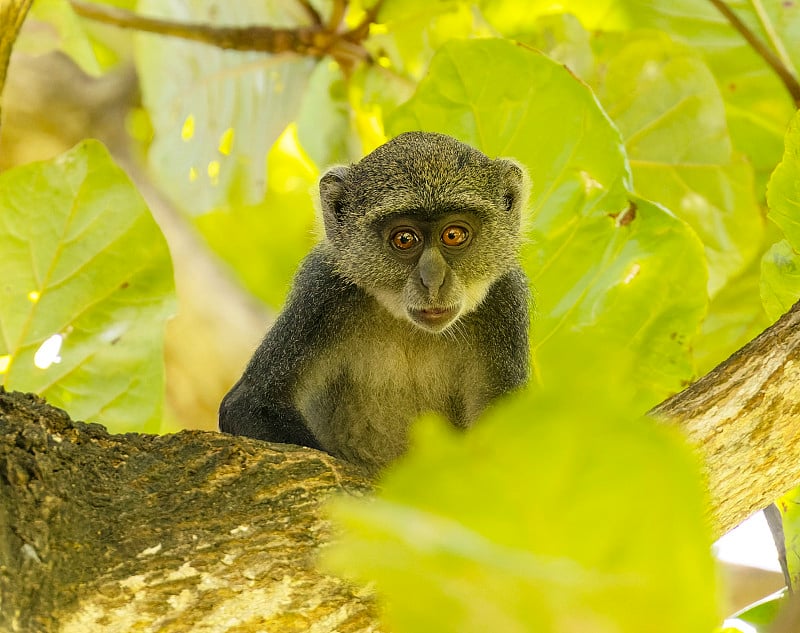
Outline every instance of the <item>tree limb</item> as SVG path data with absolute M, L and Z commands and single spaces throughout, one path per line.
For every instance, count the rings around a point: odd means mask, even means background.
M 776 323 L 705 376 L 654 409 L 651 414 L 678 424 L 703 456 L 712 503 L 711 512 L 716 535 L 724 533 L 755 512 L 764 508 L 780 496 L 800 484 L 800 314 L 800 301 Z
M 375 610 L 371 598 L 342 580 L 316 570 L 316 557 L 331 537 L 329 522 L 320 514 L 319 507 L 333 492 L 362 495 L 369 486 L 353 468 L 317 451 L 198 431 L 161 436 L 109 435 L 101 426 L 74 422 L 33 395 L 7 394 L 0 390 L 0 631 L 28 633 L 149 630 L 202 633 L 279 631 L 283 633 L 325 632 L 370 633 L 377 631 Z
M 345 69 L 350 69 L 360 61 L 367 61 L 371 57 L 361 43 L 368 32 L 361 25 L 350 31 L 338 31 L 340 19 L 335 25 L 324 25 L 321 20 L 312 19 L 313 25 L 290 28 L 278 28 L 267 26 L 228 27 L 197 23 L 187 23 L 145 16 L 119 8 L 75 0 L 69 0 L 73 10 L 80 16 L 114 26 L 204 43 L 228 50 L 261 52 L 273 54 L 286 54 L 291 53 L 320 58 L 330 56 Z M 334 3 L 334 16 L 340 3 Z M 309 7 L 308 3 L 300 3 Z

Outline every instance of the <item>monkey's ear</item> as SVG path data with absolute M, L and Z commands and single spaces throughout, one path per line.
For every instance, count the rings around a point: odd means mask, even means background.
M 331 234 L 342 220 L 343 208 L 344 180 L 349 170 L 347 166 L 334 166 L 324 173 L 319 182 L 320 202 L 326 233 Z
M 512 159 L 496 159 L 494 162 L 500 172 L 503 184 L 503 206 L 508 213 L 516 209 L 519 214 L 526 204 L 530 186 L 529 179 L 526 169 L 518 162 Z

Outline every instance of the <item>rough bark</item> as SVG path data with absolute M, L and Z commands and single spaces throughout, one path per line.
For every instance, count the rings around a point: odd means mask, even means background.
M 313 631 L 376 632 L 372 601 L 337 578 L 323 574 L 314 567 L 319 551 L 330 538 L 330 528 L 319 507 L 334 492 L 362 495 L 369 485 L 355 470 L 319 452 L 199 431 L 187 431 L 168 436 L 109 435 L 102 426 L 71 421 L 66 414 L 32 395 L 8 394 L 0 389 L 0 631 L 26 632 L 149 631 L 171 632 L 274 631 L 284 633 Z

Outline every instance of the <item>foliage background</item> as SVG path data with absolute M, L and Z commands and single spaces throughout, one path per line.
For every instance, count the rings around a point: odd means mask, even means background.
M 798 296 L 797 169 L 799 133 L 792 90 L 712 3 L 620 0 L 569 3 L 569 12 L 556 2 L 386 0 L 374 15 L 360 2 L 115 2 L 111 4 L 168 20 L 237 26 L 314 27 L 315 15 L 359 36 L 348 54 L 314 56 L 227 50 L 157 34 L 124 32 L 77 17 L 81 8 L 64 0 L 37 0 L 10 69 L 0 147 L 0 248 L 4 254 L 0 269 L 0 373 L 6 387 L 39 391 L 77 417 L 102 422 L 114 431 L 214 428 L 216 405 L 248 357 L 270 313 L 280 308 L 297 265 L 316 237 L 312 186 L 331 163 L 351 162 L 402 130 L 423 129 L 448 133 L 494 156 L 515 156 L 529 168 L 533 182 L 529 241 L 522 256 L 535 297 L 533 343 L 540 394 L 528 394 L 498 411 L 469 439 L 453 438 L 430 420 L 418 436 L 419 450 L 388 476 L 380 503 L 336 510 L 357 535 L 341 552 L 362 551 L 367 577 L 382 576 L 396 596 L 412 596 L 422 568 L 445 574 L 425 591 L 452 601 L 445 613 L 464 613 L 462 623 L 440 622 L 440 630 L 460 630 L 505 613 L 508 630 L 536 627 L 562 630 L 614 620 L 624 630 L 708 630 L 718 618 L 701 486 L 685 447 L 638 417 L 736 350 L 786 310 Z M 742 22 L 794 77 L 800 58 L 800 9 L 793 2 L 763 1 L 732 5 Z M 54 48 L 65 51 L 81 70 L 62 64 L 63 92 L 89 120 L 65 130 L 46 89 L 38 111 L 24 76 L 28 56 Z M 178 288 L 178 315 L 167 332 L 167 415 L 161 413 L 160 329 L 172 309 L 170 265 L 163 242 L 143 209 L 137 189 L 145 195 L 170 244 Z M 413 630 L 431 611 L 399 599 L 388 611 L 398 630 Z M 67 143 L 91 135 L 100 135 L 137 185 L 125 181 L 101 146 L 89 142 L 48 163 Z M 443 520 L 470 532 L 456 553 L 446 539 L 420 540 L 420 530 L 441 533 Z M 577 567 L 568 586 L 551 589 L 562 568 L 538 578 L 533 572 L 569 556 Z M 53 334 L 62 337 L 57 361 L 43 369 L 29 360 Z M 504 500 L 491 515 L 505 520 L 485 525 L 485 509 L 496 490 L 523 490 Z M 474 590 L 497 582 L 498 572 L 510 584 L 476 608 Z M 142 227 L 111 240 L 114 212 Z M 627 616 L 623 594 L 641 586 L 641 613 Z M 473 474 L 467 499 L 453 493 L 465 485 L 436 464 Z M 620 520 L 597 530 L 595 517 L 613 506 Z M 494 569 L 506 555 L 533 565 Z M 358 573 L 345 553 L 330 563 Z M 134 323 L 147 342 L 117 328 Z M 573 402 L 576 392 L 593 404 L 590 411 Z M 431 501 L 413 484 L 425 477 Z M 463 514 L 477 503 L 482 516 Z M 520 444 L 501 448 L 509 434 Z M 54 279 L 41 271 L 66 269 Z

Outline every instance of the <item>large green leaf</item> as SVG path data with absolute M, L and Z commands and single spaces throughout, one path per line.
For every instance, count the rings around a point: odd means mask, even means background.
M 764 309 L 770 321 L 774 322 L 791 308 L 800 298 L 800 255 L 787 240 L 782 240 L 771 247 L 763 257 L 761 263 L 761 278 L 760 291 Z
M 66 409 L 74 418 L 101 422 L 116 431 L 158 429 L 163 398 L 163 322 L 174 311 L 174 287 L 170 257 L 165 241 L 140 195 L 98 142 L 86 141 L 55 160 L 22 166 L 0 174 L 0 366 L 0 377 L 5 388 L 41 393 L 50 403 Z
M 746 153 L 758 171 L 765 177 L 779 159 L 784 128 L 795 108 L 787 92 L 774 72 L 710 2 L 698 2 L 694 0 L 626 0 L 619 5 L 625 8 L 631 25 L 659 29 L 693 47 L 704 55 L 716 77 L 726 104 L 729 123 L 735 146 Z M 736 13 L 771 50 L 783 58 L 790 68 L 800 68 L 800 11 L 794 3 L 781 0 L 759 0 L 759 2 L 727 2 Z
M 265 187 L 265 161 L 268 150 L 297 112 L 315 61 L 309 57 L 225 51 L 209 45 L 156 35 L 142 34 L 137 36 L 136 59 L 144 102 L 152 119 L 155 135 L 149 154 L 150 163 L 163 188 L 182 209 L 196 214 L 233 202 L 253 203 L 262 199 Z M 178 21 L 232 25 L 268 24 L 272 26 L 295 26 L 305 14 L 300 6 L 274 2 L 254 3 L 177 0 L 167 3 L 156 0 L 141 0 L 139 11 Z
M 755 197 L 752 168 L 743 158 L 734 158 L 725 117 L 725 107 L 714 77 L 698 53 L 684 45 L 674 43 L 666 34 L 654 31 L 636 31 L 624 35 L 594 34 L 593 39 L 573 15 L 557 14 L 528 19 L 516 26 L 515 36 L 533 45 L 564 64 L 595 88 L 599 100 L 621 132 L 630 162 L 636 193 L 662 204 L 689 223 L 704 243 L 709 267 L 709 292 L 713 296 L 755 257 L 760 249 L 763 220 Z
M 440 49 L 415 96 L 389 119 L 389 128 L 394 134 L 407 129 L 426 129 L 448 133 L 478 147 L 491 156 L 514 156 L 527 165 L 533 180 L 532 204 L 534 211 L 532 245 L 527 249 L 526 266 L 532 281 L 537 304 L 534 326 L 537 351 L 562 347 L 574 332 L 590 330 L 594 337 L 636 349 L 639 371 L 630 387 L 640 395 L 642 406 L 652 405 L 692 376 L 689 347 L 706 306 L 706 273 L 701 243 L 687 225 L 661 208 L 629 195 L 630 177 L 620 136 L 587 88 L 559 64 L 531 50 L 500 39 L 451 42 Z
M 607 631 L 638 633 L 709 632 L 715 623 L 714 573 L 698 469 L 688 450 L 670 430 L 637 418 L 635 405 L 624 399 L 632 365 L 609 372 L 603 363 L 592 362 L 617 352 L 611 349 L 586 350 L 593 343 L 558 350 L 564 362 L 548 389 L 522 395 L 497 407 L 467 434 L 458 434 L 437 421 L 427 420 L 416 429 L 412 452 L 383 477 L 377 499 L 339 499 L 332 511 L 344 534 L 328 556 L 328 565 L 341 572 L 375 582 L 390 630 L 400 633 L 436 631 L 441 633 Z
M 763 307 L 759 289 L 761 281 L 761 260 L 755 259 L 745 271 L 730 281 L 710 302 L 708 313 L 702 324 L 701 331 L 694 344 L 693 353 L 698 375 L 703 375 L 765 330 L 771 324 Z
M 641 195 L 664 205 L 690 224 L 705 245 L 709 269 L 709 291 L 712 296 L 733 276 L 741 272 L 759 251 L 764 222 L 755 198 L 752 169 L 748 162 L 733 157 L 725 117 L 725 107 L 713 76 L 697 53 L 659 33 L 647 32 L 631 36 L 605 62 L 598 97 L 622 133 L 633 172 L 635 190 Z

